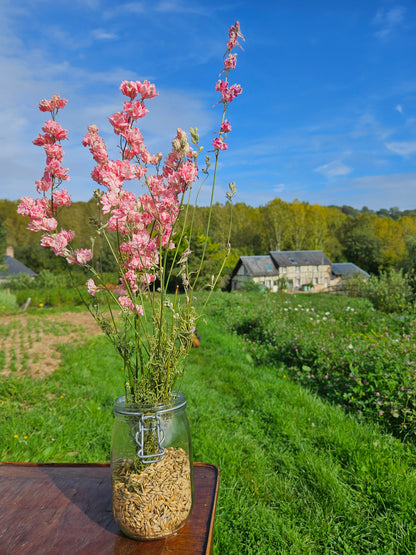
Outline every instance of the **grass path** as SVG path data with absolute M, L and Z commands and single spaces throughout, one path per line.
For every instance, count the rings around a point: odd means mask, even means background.
M 217 553 L 314 554 L 405 554 L 416 553 L 416 493 L 415 450 L 346 415 L 339 409 L 327 404 L 300 386 L 292 383 L 272 368 L 257 368 L 242 353 L 239 338 L 220 334 L 212 322 L 200 330 L 204 347 L 194 354 L 184 385 L 189 401 L 196 459 L 215 463 L 221 468 L 221 486 L 215 532 Z
M 256 367 L 248 356 L 243 353 L 241 339 L 224 333 L 212 319 L 198 327 L 202 338 L 202 348 L 192 351 L 183 386 L 188 398 L 188 411 L 193 437 L 194 459 L 217 464 L 222 472 L 214 536 L 216 555 L 265 554 L 367 554 L 387 555 L 416 554 L 416 449 L 359 422 L 288 380 L 280 370 Z M 109 461 L 113 400 L 120 393 L 122 380 L 121 363 L 104 337 L 94 337 L 84 343 L 62 345 L 62 366 L 51 375 L 37 380 L 15 376 L 0 377 L 0 459 L 20 461 Z

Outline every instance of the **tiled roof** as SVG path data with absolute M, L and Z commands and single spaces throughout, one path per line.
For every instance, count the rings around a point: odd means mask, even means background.
M 332 274 L 335 276 L 341 276 L 345 278 L 349 278 L 355 275 L 355 274 L 359 274 L 366 277 L 369 277 L 369 274 L 354 264 L 352 263 L 333 263 L 331 267 Z
M 276 265 L 285 267 L 290 266 L 308 266 L 331 265 L 331 262 L 327 255 L 321 250 L 310 250 L 308 251 L 274 251 L 270 252 L 270 255 L 273 259 Z
M 257 276 L 265 276 L 269 275 L 271 276 L 278 275 L 278 269 L 276 268 L 270 255 L 261 255 L 256 256 L 244 256 L 240 257 L 240 259 L 250 275 Z
M 0 269 L 0 279 L 3 278 L 12 276 L 16 275 L 20 273 L 24 273 L 28 274 L 34 277 L 38 275 L 26 266 L 13 257 L 5 255 L 4 260 L 3 269 Z

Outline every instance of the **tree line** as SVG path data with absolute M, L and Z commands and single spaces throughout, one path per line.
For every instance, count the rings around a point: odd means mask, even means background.
M 390 269 L 410 271 L 416 268 L 416 210 L 401 211 L 397 208 L 383 209 L 376 212 L 365 207 L 360 210 L 347 206 L 323 206 L 296 200 L 290 203 L 276 198 L 261 207 L 253 207 L 244 203 L 226 204 L 217 203 L 213 207 L 208 233 L 209 245 L 206 267 L 207 273 L 215 264 L 215 259 L 222 256 L 230 242 L 231 250 L 224 273 L 229 274 L 241 255 L 263 255 L 273 250 L 323 250 L 333 262 L 352 262 L 368 272 L 377 275 L 381 272 Z M 60 272 L 63 267 L 62 260 L 47 249 L 40 247 L 40 235 L 27 230 L 27 219 L 16 213 L 18 201 L 0 200 L 0 256 L 4 255 L 6 245 L 13 246 L 16 258 L 38 273 L 42 269 Z M 63 227 L 73 229 L 76 235 L 74 247 L 85 247 L 90 246 L 98 213 L 95 198 L 86 202 L 75 202 L 61 213 L 58 223 Z M 194 217 L 191 245 L 197 256 L 202 251 L 201 244 L 207 235 L 209 207 L 196 207 Z M 99 254 L 100 262 L 104 271 L 116 271 L 107 247 L 97 238 L 94 245 L 95 252 Z M 230 216 L 232 220 L 231 234 L 229 235 Z

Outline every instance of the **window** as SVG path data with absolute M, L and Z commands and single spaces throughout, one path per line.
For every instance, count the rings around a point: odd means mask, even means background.
M 300 287 L 300 280 L 301 279 L 297 278 L 295 280 L 295 287 L 298 287 L 296 288 Z
M 300 273 L 300 266 L 296 266 L 295 272 L 298 273 Z
M 314 285 L 318 285 L 318 279 L 316 276 L 314 279 Z

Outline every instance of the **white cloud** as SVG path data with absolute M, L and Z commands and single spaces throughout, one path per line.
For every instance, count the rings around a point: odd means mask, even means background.
M 108 32 L 102 29 L 96 29 L 92 31 L 93 37 L 98 40 L 112 40 L 117 38 L 118 37 L 114 33 Z
M 378 120 L 371 111 L 365 111 L 358 116 L 354 121 L 354 127 L 350 134 L 351 137 L 355 139 L 359 138 L 372 137 L 378 140 L 386 140 L 391 135 L 393 131 L 378 121 Z
M 161 12 L 186 13 L 192 13 L 196 14 L 205 15 L 209 14 L 211 7 L 198 6 L 198 4 L 194 2 L 184 3 L 178 0 L 162 0 L 156 7 L 156 11 Z
M 403 113 L 403 109 L 402 105 L 398 104 L 395 108 L 395 110 L 401 114 Z
M 285 188 L 287 188 L 285 184 L 281 183 L 273 186 L 273 192 L 277 194 L 281 193 L 287 189 Z
M 343 180 L 334 187 L 324 188 L 311 192 L 306 191 L 301 199 L 324 205 L 336 205 L 341 206 L 345 204 L 359 208 L 367 206 L 371 209 L 375 210 L 397 206 L 402 210 L 409 209 L 413 209 L 416 204 L 416 171 L 404 174 L 392 174 L 365 176 Z
M 138 1 L 132 1 L 134 2 L 118 3 L 114 3 L 113 7 L 104 9 L 101 15 L 104 20 L 116 19 L 117 18 L 124 17 L 128 14 L 142 14 L 146 13 L 146 9 L 143 3 Z
M 195 2 L 185 2 L 178 0 L 162 0 L 158 2 L 154 2 L 150 5 L 145 6 L 144 2 L 137 1 L 123 3 L 113 8 L 104 10 L 103 18 L 108 19 L 122 16 L 126 13 L 135 14 L 141 14 L 153 12 L 166 13 L 190 13 L 202 15 L 208 15 L 214 8 L 211 6 L 207 7 L 203 5 L 199 5 Z
M 375 33 L 376 37 L 382 40 L 388 39 L 391 35 L 402 27 L 405 21 L 405 15 L 406 9 L 401 6 L 396 6 L 388 10 L 381 8 L 378 10 L 376 15 L 373 20 L 373 24 L 379 28 Z
M 314 169 L 314 171 L 321 173 L 328 178 L 337 177 L 347 175 L 353 170 L 340 161 L 336 160 L 326 164 Z
M 121 11 L 126 11 L 130 13 L 134 13 L 139 14 L 137 13 L 142 13 L 146 12 L 144 4 L 141 2 L 135 1 L 137 2 L 130 2 L 120 5 Z
M 416 141 L 400 141 L 395 142 L 385 143 L 385 146 L 391 151 L 401 156 L 407 156 L 416 153 Z

